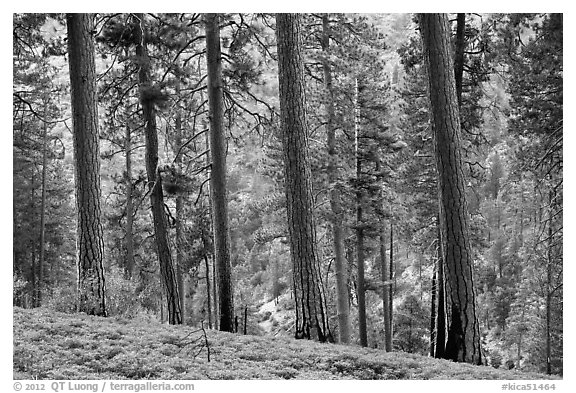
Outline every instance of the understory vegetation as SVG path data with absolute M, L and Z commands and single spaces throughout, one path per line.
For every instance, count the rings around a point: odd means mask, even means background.
M 296 340 L 286 337 L 267 337 L 235 334 L 206 329 L 207 346 L 201 346 L 204 342 L 203 332 L 189 326 L 160 325 L 152 319 L 115 317 L 109 318 L 55 312 L 46 308 L 26 309 L 14 307 L 14 379 L 87 379 L 91 380 L 110 379 L 114 380 L 171 379 L 196 380 L 219 379 L 506 379 L 543 379 L 551 377 L 542 374 L 475 366 L 400 352 L 386 353 L 380 350 L 354 346 L 328 345 L 306 340 Z M 208 347 L 211 354 L 208 362 Z

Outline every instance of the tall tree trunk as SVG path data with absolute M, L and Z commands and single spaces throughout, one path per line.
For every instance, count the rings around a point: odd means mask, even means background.
M 438 247 L 437 252 L 438 253 L 437 260 L 437 277 L 436 281 L 437 293 L 436 300 L 437 298 L 435 325 L 435 347 L 434 358 L 443 358 L 445 353 L 446 335 L 446 297 L 445 286 L 444 263 L 445 263 L 442 252 L 442 244 L 440 224 L 438 219 L 437 230 Z
M 182 311 L 182 322 L 186 324 L 186 311 L 185 304 L 186 292 L 184 287 L 185 280 L 184 257 L 184 246 L 185 248 L 183 220 L 184 222 L 184 196 L 177 189 L 176 198 L 176 215 L 175 219 L 176 233 L 176 272 L 180 298 L 180 307 Z M 180 110 L 178 110 L 175 119 L 175 137 L 174 150 L 176 154 L 175 160 L 176 170 L 176 176 L 180 177 L 183 173 L 182 162 L 182 154 L 179 154 L 182 147 L 182 120 Z M 176 92 L 179 97 L 180 94 L 179 84 L 176 88 Z
M 48 158 L 47 150 L 48 132 L 48 125 L 47 121 L 48 111 L 48 102 L 47 98 L 44 98 L 44 112 L 42 154 L 41 192 L 40 217 L 40 248 L 38 266 L 37 284 L 36 306 L 40 308 L 42 301 L 43 283 L 44 279 L 43 275 L 44 271 L 45 253 L 45 227 L 46 205 L 46 195 L 47 179 L 46 181 Z
M 446 321 L 447 315 L 445 311 L 446 307 L 445 294 L 444 260 L 441 247 L 442 242 L 440 231 L 440 224 L 438 224 L 438 252 L 436 279 L 437 292 L 436 301 L 435 320 L 434 334 L 435 346 L 433 354 L 436 358 L 440 358 L 444 357 L 446 340 Z M 464 63 L 465 35 L 465 14 L 460 12 L 457 16 L 457 25 L 455 41 L 454 71 L 455 73 L 455 83 L 458 106 L 461 109 L 462 101 L 462 87 Z M 438 216 L 438 223 L 440 219 Z
M 546 373 L 550 375 L 551 373 L 551 295 L 549 291 L 546 295 Z M 548 280 L 552 279 L 551 278 L 550 270 L 550 266 L 547 268 L 548 272 Z
M 100 181 L 100 163 L 94 51 L 93 30 L 93 14 L 67 14 L 68 46 L 72 111 L 76 191 L 77 223 L 78 281 L 79 311 L 92 315 L 106 316 L 105 283 L 103 262 L 104 248 L 100 201 L 101 196 Z
M 523 329 L 519 330 L 519 335 L 517 343 L 517 350 L 516 369 L 520 369 L 521 362 L 522 344 L 523 333 Z M 521 325 L 525 323 L 525 312 L 526 308 L 525 305 L 522 309 L 521 321 Z
M 519 182 L 520 186 L 521 202 L 519 222 L 519 247 L 522 247 L 524 244 L 524 238 L 523 234 L 524 230 L 524 214 L 525 204 L 524 189 L 524 185 L 522 177 L 522 174 L 520 174 L 520 180 Z
M 390 300 L 391 286 L 390 269 L 386 255 L 386 229 L 384 223 L 384 219 L 383 222 L 382 229 L 380 235 L 380 248 L 381 270 L 382 292 L 383 309 L 384 319 L 384 336 L 385 352 L 392 352 L 391 316 L 391 305 Z
M 339 180 L 337 163 L 338 157 L 336 146 L 336 142 L 334 120 L 335 116 L 334 109 L 334 97 L 332 85 L 332 77 L 330 65 L 327 57 L 329 48 L 330 37 L 329 16 L 325 13 L 322 18 L 323 33 L 322 40 L 322 48 L 325 53 L 323 61 L 324 82 L 327 94 L 326 107 L 327 127 L 327 143 L 328 147 L 329 161 L 327 170 L 330 187 L 330 198 L 334 256 L 335 260 L 336 291 L 337 299 L 337 308 L 339 327 L 339 342 L 345 344 L 350 343 L 350 332 L 351 330 L 349 312 L 349 304 L 347 282 L 347 268 L 344 256 L 342 217 L 342 209 L 339 191 L 336 186 L 337 181 Z
M 247 335 L 247 328 L 248 310 L 248 306 L 245 306 L 244 310 L 243 327 L 243 334 L 246 335 Z
M 279 264 L 279 258 L 272 258 L 272 247 L 273 243 L 269 243 L 268 258 L 269 261 L 273 260 L 273 268 L 272 272 L 273 280 L 273 294 L 275 305 L 278 305 L 278 299 L 281 293 L 280 284 L 280 280 L 281 274 Z M 251 251 L 254 250 L 254 246 Z
M 357 289 L 358 309 L 360 345 L 367 348 L 367 329 L 366 314 L 365 291 L 365 281 L 364 262 L 365 258 L 364 253 L 364 231 L 362 222 L 363 218 L 362 215 L 361 196 L 357 196 L 357 206 L 356 219 L 357 223 L 356 234 L 357 262 Z M 362 167 L 361 166 L 358 160 L 358 168 Z
M 386 255 L 386 227 L 384 218 L 385 202 L 384 192 L 385 188 L 384 180 L 383 179 L 379 192 L 379 198 L 382 204 L 381 230 L 380 231 L 380 250 L 381 270 L 382 292 L 383 310 L 384 320 L 384 347 L 386 352 L 391 352 L 392 348 L 391 311 L 392 307 L 391 302 L 391 294 L 392 290 L 391 281 L 391 277 L 389 277 L 390 269 Z M 381 171 L 381 161 L 377 161 L 376 172 Z M 390 222 L 392 226 L 391 213 L 390 215 Z
M 218 297 L 219 291 L 218 293 L 217 270 L 215 260 L 215 256 L 211 254 L 212 270 L 212 299 L 213 307 L 214 329 L 218 329 L 219 323 L 219 310 L 218 303 L 219 305 Z
M 27 290 L 24 292 L 25 308 L 35 307 L 36 301 L 35 302 L 37 291 L 36 292 L 37 284 L 37 271 L 36 248 L 33 244 L 30 244 L 28 248 L 30 252 L 30 258 L 31 267 L 28 281 L 31 287 L 30 290 Z M 36 199 L 36 188 L 35 184 L 36 178 L 36 172 L 32 171 L 32 177 L 30 183 L 30 211 L 35 212 L 36 208 L 35 197 Z M 25 256 L 29 253 L 25 252 Z
M 133 216 L 134 212 L 133 201 L 132 166 L 132 155 L 131 151 L 132 147 L 131 137 L 131 129 L 129 124 L 126 124 L 125 137 L 125 158 L 126 174 L 125 183 L 126 203 L 125 207 L 126 221 L 124 233 L 125 249 L 125 274 L 128 279 L 132 278 L 134 267 L 134 239 L 133 232 L 134 224 Z
M 17 247 L 13 247 L 13 274 L 18 278 L 22 277 L 21 258 L 22 253 Z M 22 296 L 21 291 L 16 292 L 13 288 L 12 294 L 13 292 L 13 305 L 18 307 L 22 307 Z M 17 232 L 17 220 L 13 219 L 17 216 L 17 212 L 15 204 L 13 202 L 12 206 L 13 228 L 13 237 Z
M 420 14 L 420 24 L 429 76 L 429 90 L 432 113 L 436 156 L 439 180 L 439 197 L 442 206 L 441 211 L 442 244 L 448 279 L 450 283 L 450 293 L 452 312 L 445 357 L 456 361 L 481 364 L 480 337 L 473 278 L 471 253 L 469 239 L 469 219 L 467 209 L 465 185 L 461 154 L 461 134 L 459 113 L 449 40 L 450 34 L 447 14 Z
M 356 78 L 355 85 L 355 149 L 356 171 L 356 240 L 357 262 L 357 290 L 358 308 L 359 330 L 360 345 L 364 347 L 368 345 L 367 341 L 366 306 L 365 301 L 364 252 L 363 204 L 363 194 L 361 184 L 362 161 L 360 156 L 359 135 L 359 93 L 358 81 Z
M 388 304 L 389 318 L 389 329 L 388 333 L 389 335 L 388 340 L 390 343 L 390 351 L 392 350 L 393 336 L 393 296 L 396 289 L 396 278 L 394 274 L 395 267 L 394 266 L 394 256 L 393 247 L 394 243 L 393 228 L 393 222 L 391 217 L 390 222 L 390 242 L 389 249 L 389 280 L 390 282 L 388 294 Z M 394 289 L 392 286 L 392 280 L 394 280 Z
M 547 237 L 548 239 L 547 244 L 546 275 L 546 296 L 545 300 L 546 320 L 546 373 L 550 375 L 551 373 L 551 318 L 552 296 L 552 259 L 553 237 L 553 217 L 554 213 L 553 204 L 554 204 L 553 191 L 549 191 L 548 199 L 549 211 Z
M 285 178 L 285 190 L 287 201 L 287 212 L 291 257 L 293 265 L 293 274 L 294 296 L 296 303 L 296 311 L 295 334 L 296 338 L 314 339 L 323 342 L 333 340 L 328 324 L 327 310 L 323 291 L 322 291 L 320 270 L 316 247 L 316 236 L 307 135 L 306 115 L 305 111 L 304 68 L 301 53 L 300 16 L 296 14 L 276 14 L 278 54 L 281 133 L 284 156 Z
M 186 276 L 184 265 L 184 242 L 183 225 L 184 215 L 183 211 L 184 207 L 184 199 L 182 195 L 177 195 L 176 198 L 176 261 L 176 273 L 180 298 L 180 306 L 182 313 L 182 322 L 185 323 L 186 316 L 185 301 L 186 293 L 184 289 L 184 284 Z
M 205 278 L 206 282 L 207 300 L 208 325 L 211 330 L 212 328 L 212 306 L 211 295 L 210 274 L 210 270 L 208 256 L 206 255 L 204 256 L 205 268 Z
M 145 126 L 147 179 L 150 190 L 150 197 L 154 227 L 154 231 L 160 265 L 160 271 L 166 298 L 169 324 L 182 324 L 182 317 L 176 275 L 169 243 L 162 185 L 162 179 L 159 167 L 158 150 L 158 138 L 156 124 L 156 118 L 153 88 L 150 76 L 150 63 L 145 38 L 146 29 L 145 25 L 144 14 L 135 14 L 135 20 L 136 54 L 138 58 L 140 99 Z
M 214 261 L 213 251 L 210 256 L 206 255 L 205 257 L 208 300 L 208 307 L 209 319 L 211 324 L 210 328 L 217 329 L 218 323 L 217 289 L 216 280 L 216 269 Z M 213 249 L 214 238 L 213 233 L 213 220 L 209 220 L 209 232 L 210 236 L 205 236 L 204 232 L 203 234 L 204 249 Z M 210 150 L 210 136 L 208 131 L 205 134 L 206 165 L 210 165 L 212 161 Z M 208 199 L 208 213 L 209 217 L 213 217 L 212 208 L 212 196 L 211 198 L 212 188 L 209 181 L 207 185 L 210 197 Z M 202 118 L 203 129 L 207 130 L 209 127 L 207 119 Z M 204 101 L 203 93 L 201 91 L 201 100 Z M 212 266 L 212 272 L 210 272 L 210 266 Z M 212 274 L 212 282 L 210 278 Z
M 436 301 L 437 289 L 437 285 L 438 265 L 437 260 L 434 266 L 434 270 L 432 274 L 431 295 L 431 305 L 430 324 L 429 329 L 430 333 L 429 348 L 429 356 L 434 358 L 435 350 L 435 344 L 436 336 L 435 332 L 436 314 L 436 307 L 437 299 Z
M 226 174 L 226 143 L 223 125 L 223 92 L 219 21 L 219 14 L 205 14 L 206 34 L 206 51 L 208 74 L 208 93 L 210 128 L 210 150 L 212 159 L 211 170 L 211 190 L 215 260 L 217 268 L 217 276 L 219 299 L 220 320 L 219 329 L 223 331 L 234 332 L 234 313 L 230 253 L 230 243 L 228 229 L 228 216 Z

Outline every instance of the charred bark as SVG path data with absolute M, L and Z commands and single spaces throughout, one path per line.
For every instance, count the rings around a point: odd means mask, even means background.
M 479 325 L 477 316 L 471 252 L 469 240 L 469 219 L 467 210 L 466 193 L 461 153 L 461 132 L 459 111 L 455 85 L 454 71 L 449 41 L 450 31 L 447 14 L 420 14 L 420 24 L 429 78 L 429 90 L 432 113 L 436 159 L 439 179 L 440 221 L 442 233 L 442 244 L 447 276 L 450 286 L 451 320 L 448 333 L 445 357 L 455 361 L 481 364 L 480 338 Z

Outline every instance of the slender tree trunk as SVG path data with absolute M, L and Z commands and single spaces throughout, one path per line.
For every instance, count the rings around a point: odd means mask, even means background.
M 437 283 L 438 265 L 437 260 L 434 266 L 434 270 L 432 275 L 431 296 L 431 306 L 430 323 L 429 332 L 430 330 L 429 355 L 430 357 L 434 357 L 435 351 L 435 344 L 436 336 L 435 332 L 436 314 L 436 305 Z
M 37 284 L 37 255 L 36 248 L 32 246 L 31 257 L 31 275 L 32 275 L 31 279 L 32 287 L 27 297 L 27 308 L 33 308 L 36 306 Z M 35 197 L 35 189 L 33 194 Z
M 205 14 L 206 34 L 206 52 L 208 72 L 208 93 L 210 128 L 210 148 L 212 160 L 211 169 L 211 191 L 215 258 L 217 269 L 217 277 L 219 297 L 220 322 L 219 327 L 221 331 L 234 332 L 234 313 L 230 255 L 230 243 L 228 229 L 228 214 L 226 176 L 226 143 L 223 125 L 223 92 L 219 21 L 219 14 Z
M 520 220 L 519 227 L 519 247 L 522 247 L 524 244 L 524 239 L 523 235 L 524 229 L 524 211 L 525 207 L 524 186 L 522 176 L 522 174 L 520 174 L 520 182 L 521 204 L 520 213 L 519 222 Z
M 520 369 L 521 358 L 522 348 L 522 344 L 523 332 L 521 331 L 520 330 L 517 345 L 517 356 L 516 369 Z M 524 324 L 525 322 L 525 307 L 523 307 L 522 310 L 521 323 Z
M 247 328 L 248 310 L 248 306 L 245 306 L 244 311 L 243 329 L 243 334 L 246 335 L 247 335 Z
M 442 244 L 448 279 L 450 283 L 450 293 L 452 312 L 445 357 L 456 361 L 481 364 L 480 337 L 473 278 L 471 253 L 469 239 L 469 220 L 466 202 L 466 193 L 461 154 L 461 140 L 460 120 L 449 41 L 450 31 L 447 14 L 420 14 L 420 24 L 429 76 L 429 90 L 432 113 L 439 183 L 439 195 L 442 206 L 441 211 Z
M 168 230 L 165 212 L 161 173 L 159 168 L 158 149 L 158 138 L 156 124 L 156 117 L 152 92 L 153 88 L 150 76 L 150 61 L 145 40 L 145 25 L 144 14 L 135 14 L 135 20 L 136 54 L 138 58 L 140 99 L 145 126 L 146 152 L 146 166 L 148 183 L 150 190 L 150 196 L 157 252 L 160 264 L 160 272 L 166 298 L 169 324 L 182 324 L 182 314 L 180 306 L 180 298 L 174 265 L 168 239 Z
M 36 248 L 31 243 L 30 247 L 31 265 L 29 282 L 31 286 L 30 290 L 25 292 L 26 305 L 25 308 L 28 308 L 29 303 L 31 308 L 35 307 L 36 303 L 37 287 L 37 269 L 36 252 Z M 36 191 L 35 180 L 36 176 L 35 172 L 32 172 L 32 178 L 30 182 L 31 185 L 30 190 L 30 211 L 35 212 L 36 206 L 35 200 L 36 196 Z
M 213 252 L 210 256 L 205 256 L 206 268 L 207 292 L 208 290 L 211 300 L 208 301 L 209 310 L 209 316 L 212 316 L 213 323 L 211 328 L 218 329 L 218 317 L 216 271 Z M 213 249 L 214 238 L 213 233 L 213 220 L 209 220 L 209 230 L 210 236 L 202 238 L 205 244 L 205 249 L 209 248 Z M 211 165 L 212 160 L 210 150 L 210 136 L 208 132 L 205 135 L 205 149 L 207 152 L 205 156 L 206 158 L 206 165 Z M 213 217 L 212 200 L 212 187 L 209 181 L 207 185 L 209 191 L 208 206 L 208 211 L 209 217 Z M 206 118 L 202 119 L 203 129 L 208 129 L 208 122 Z M 212 272 L 210 274 L 210 266 L 208 258 L 211 260 Z M 201 91 L 201 98 L 203 102 L 203 95 Z M 210 276 L 212 273 L 212 281 L 210 281 Z M 211 242 L 209 247 L 207 246 L 208 242 Z
M 273 293 L 275 305 L 279 304 L 278 303 L 278 299 L 281 293 L 279 283 L 280 285 L 280 278 L 281 274 L 279 266 L 279 258 L 274 258 L 272 275 L 273 273 Z M 268 254 L 268 261 L 272 260 L 271 256 L 272 252 L 272 243 L 270 243 Z
M 388 333 L 389 337 L 387 339 L 390 343 L 390 351 L 392 351 L 393 337 L 393 297 L 395 290 L 396 282 L 396 278 L 394 274 L 395 267 L 394 266 L 394 256 L 393 247 L 394 243 L 393 228 L 393 222 L 391 217 L 390 224 L 390 230 L 389 271 L 389 279 L 390 283 L 389 287 L 388 296 L 389 326 Z M 392 284 L 392 280 L 394 280 L 394 290 Z
M 183 222 L 184 220 L 184 197 L 181 192 L 176 192 L 176 221 L 175 225 L 176 235 L 176 272 L 180 298 L 180 307 L 182 311 L 182 322 L 185 323 L 186 319 L 186 313 L 185 304 L 186 292 L 184 286 L 185 281 L 184 262 L 185 257 L 184 252 L 185 247 Z M 178 154 L 182 146 L 182 121 L 180 112 L 178 109 L 175 119 L 175 153 L 178 155 L 175 157 L 176 173 L 177 176 L 181 176 L 183 172 L 182 163 L 182 155 Z M 180 91 L 179 85 L 176 89 L 177 94 L 179 97 Z
M 328 14 L 324 14 L 322 18 L 323 29 L 322 44 L 322 48 L 325 53 L 325 57 L 323 61 L 324 81 L 327 94 L 326 107 L 327 127 L 327 141 L 329 158 L 328 169 L 328 179 L 330 186 L 330 198 L 334 256 L 335 260 L 336 291 L 337 297 L 337 308 L 339 327 L 339 342 L 345 344 L 350 343 L 350 332 L 351 330 L 349 312 L 349 304 L 347 284 L 347 268 L 344 256 L 342 217 L 342 210 L 340 196 L 336 184 L 339 179 L 337 162 L 338 158 L 338 153 L 336 147 L 336 142 L 334 120 L 335 116 L 334 111 L 334 98 L 332 84 L 332 77 L 331 70 L 327 55 L 329 48 L 330 30 Z
M 463 73 L 464 67 L 465 35 L 465 27 L 466 13 L 457 13 L 457 25 L 455 41 L 455 54 L 454 59 L 455 81 L 457 99 L 459 108 L 461 107 L 462 101 L 462 91 Z
M 552 284 L 552 258 L 553 236 L 553 230 L 552 226 L 553 222 L 553 214 L 554 210 L 552 206 L 554 205 L 553 191 L 550 191 L 548 201 L 549 208 L 548 229 L 547 234 L 548 238 L 547 245 L 546 282 L 546 360 L 546 373 L 550 375 L 551 373 L 551 328 Z
M 550 375 L 551 373 L 551 297 L 550 293 L 547 293 L 546 298 L 546 373 Z M 550 270 L 550 268 L 547 269 Z
M 206 255 L 204 256 L 205 268 L 206 289 L 207 291 L 207 302 L 208 324 L 210 329 L 212 329 L 212 303 L 211 299 L 210 270 L 208 256 Z
M 219 303 L 218 298 L 219 290 L 218 292 L 217 271 L 214 255 L 211 255 L 212 269 L 212 295 L 213 311 L 214 325 L 214 329 L 218 329 L 219 325 L 219 310 L 218 305 Z
M 419 283 L 420 291 L 420 301 L 424 300 L 423 299 L 423 281 L 424 281 L 422 273 L 423 273 L 423 260 L 424 258 L 422 254 L 417 254 L 418 262 L 418 266 L 419 278 L 418 278 L 420 285 Z
M 25 308 L 34 308 L 36 304 L 35 298 L 36 294 L 37 280 L 37 258 L 36 249 L 32 247 L 31 256 L 31 276 L 32 276 L 30 281 L 32 286 L 31 291 L 27 292 L 25 297 L 26 301 L 25 304 L 26 304 Z
M 366 312 L 365 296 L 364 258 L 364 249 L 363 206 L 363 193 L 361 187 L 361 181 L 362 163 L 360 155 L 359 137 L 359 92 L 358 81 L 356 78 L 355 85 L 355 143 L 356 177 L 356 240 L 357 262 L 357 289 L 358 309 L 360 345 L 364 347 L 368 346 L 367 339 Z
M 41 185 L 40 225 L 40 247 L 38 267 L 36 305 L 37 307 L 41 307 L 42 301 L 43 283 L 44 279 L 43 275 L 44 271 L 45 253 L 45 227 L 46 205 L 46 195 L 47 179 L 46 181 L 48 159 L 47 154 L 48 128 L 47 118 L 48 114 L 48 102 L 46 98 L 44 100 L 44 111 L 43 134 L 42 162 Z
M 519 245 L 518 243 L 518 248 L 522 247 L 524 243 L 523 235 L 524 227 L 524 198 L 522 194 L 522 198 L 521 202 L 522 206 L 520 209 L 519 222 L 519 230 L 518 239 Z M 521 192 L 523 192 L 522 189 Z
M 386 255 L 386 245 L 385 226 L 383 223 L 380 238 L 380 249 L 381 269 L 382 291 L 383 310 L 384 318 L 384 334 L 385 352 L 392 352 L 391 316 L 390 303 L 391 284 L 390 277 L 390 270 Z
M 93 32 L 93 14 L 67 14 L 68 46 L 72 111 L 75 170 L 77 218 L 78 283 L 79 311 L 92 315 L 106 316 L 105 283 L 103 262 L 104 248 L 100 201 L 101 196 L 100 181 L 100 165 L 96 87 Z
M 357 198 L 357 222 L 356 237 L 357 259 L 357 289 L 358 307 L 359 329 L 360 345 L 367 348 L 367 334 L 366 311 L 365 294 L 364 259 L 364 231 L 362 227 L 362 218 L 361 196 Z M 361 165 L 358 161 L 358 169 Z
M 439 220 L 438 222 L 437 227 L 438 246 L 437 271 L 436 287 L 437 285 L 437 303 L 435 325 L 435 347 L 434 358 L 444 358 L 445 354 L 446 334 L 446 303 L 444 267 L 444 260 L 442 252 L 442 243 Z
M 184 283 L 186 275 L 184 265 L 184 242 L 183 225 L 184 215 L 183 211 L 184 207 L 184 199 L 182 195 L 177 195 L 176 198 L 176 273 L 180 298 L 180 307 L 182 311 L 182 321 L 185 322 L 186 315 L 185 302 L 186 293 L 184 289 Z
M 320 268 L 316 248 L 316 236 L 308 146 L 305 108 L 304 69 L 301 53 L 300 18 L 299 14 L 276 14 L 277 31 L 280 105 L 281 130 L 285 172 L 285 190 L 287 201 L 287 212 L 291 257 L 293 265 L 293 280 L 296 311 L 295 334 L 296 338 L 314 339 L 323 342 L 333 340 L 328 324 L 327 310 L 321 282 Z
M 124 234 L 125 238 L 125 274 L 128 279 L 132 278 L 134 267 L 134 244 L 133 229 L 134 225 L 133 214 L 134 214 L 133 199 L 132 170 L 132 155 L 131 151 L 132 147 L 131 137 L 131 129 L 128 123 L 126 125 L 125 138 L 125 154 L 126 176 L 125 180 L 126 194 L 126 203 L 125 207 L 126 221 Z

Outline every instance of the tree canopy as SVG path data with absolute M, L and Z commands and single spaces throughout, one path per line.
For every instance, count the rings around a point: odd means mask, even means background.
M 72 15 L 14 13 L 13 18 L 13 304 L 17 307 L 138 318 L 251 335 L 292 337 L 442 357 L 495 367 L 563 375 L 563 14 L 421 14 L 111 13 L 81 14 L 84 28 L 77 29 Z

